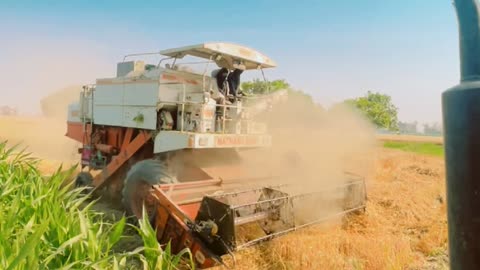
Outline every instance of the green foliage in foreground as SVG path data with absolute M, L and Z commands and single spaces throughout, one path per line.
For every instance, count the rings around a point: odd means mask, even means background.
M 382 145 L 386 148 L 396 149 L 421 154 L 436 156 L 443 156 L 444 154 L 444 149 L 443 145 L 434 143 L 424 142 L 405 142 L 391 141 L 387 141 Z
M 94 202 L 87 203 L 87 197 L 81 195 L 82 189 L 72 189 L 70 185 L 64 185 L 64 181 L 72 174 L 73 169 L 66 172 L 57 171 L 52 177 L 44 178 L 36 168 L 37 160 L 31 158 L 24 152 L 15 153 L 14 149 L 8 149 L 5 142 L 0 142 L 0 269 L 127 269 L 135 266 L 145 269 L 175 269 L 180 260 L 180 256 L 172 256 L 168 250 L 163 251 L 156 241 L 155 233 L 146 219 L 140 221 L 138 231 L 145 243 L 145 247 L 141 247 L 132 252 L 120 253 L 113 253 L 112 248 L 122 239 L 126 222 L 125 217 L 113 224 L 104 220 L 102 214 L 91 209 Z

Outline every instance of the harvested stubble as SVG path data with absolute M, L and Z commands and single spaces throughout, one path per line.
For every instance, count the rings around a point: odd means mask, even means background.
M 446 209 L 443 162 L 442 158 L 425 156 L 400 151 L 381 149 L 379 148 L 376 155 L 375 168 L 368 182 L 369 195 L 366 214 L 348 217 L 343 220 L 304 229 L 256 247 L 239 252 L 237 256 L 237 269 L 447 269 L 446 249 L 447 239 Z

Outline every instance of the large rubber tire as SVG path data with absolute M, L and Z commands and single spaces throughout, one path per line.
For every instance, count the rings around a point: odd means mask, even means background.
M 75 186 L 78 187 L 87 187 L 92 185 L 93 181 L 93 176 L 88 172 L 80 172 L 77 176 L 75 180 Z
M 168 172 L 167 168 L 162 161 L 155 160 L 144 160 L 134 164 L 127 174 L 122 191 L 122 202 L 128 214 L 135 215 L 138 219 L 142 218 L 142 207 L 145 202 L 147 213 L 151 218 L 154 212 L 154 206 L 144 201 L 147 199 L 149 191 L 153 185 L 162 184 L 167 184 L 176 182 L 176 178 L 172 177 Z

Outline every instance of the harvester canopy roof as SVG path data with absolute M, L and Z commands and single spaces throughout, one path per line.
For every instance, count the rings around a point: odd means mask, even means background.
M 236 44 L 219 42 L 217 43 L 206 43 L 170 49 L 160 51 L 162 55 L 178 58 L 182 58 L 187 55 L 194 56 L 215 61 L 218 66 L 231 69 L 238 68 L 247 70 L 251 69 L 268 68 L 275 67 L 276 63 L 268 57 L 261 53 L 253 49 Z

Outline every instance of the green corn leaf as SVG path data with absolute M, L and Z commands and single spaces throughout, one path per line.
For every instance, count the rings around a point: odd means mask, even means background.
M 35 233 L 28 238 L 26 242 L 23 246 L 18 254 L 13 260 L 7 268 L 6 270 L 10 270 L 15 269 L 15 267 L 33 251 L 35 247 L 38 243 L 39 242 L 42 235 L 47 229 L 49 224 L 45 222 L 39 227 Z
M 110 246 L 112 246 L 116 244 L 120 239 L 124 230 L 126 222 L 126 218 L 124 217 L 122 217 L 122 219 L 114 225 L 113 229 L 110 234 L 109 240 Z
M 78 242 L 84 238 L 84 236 L 85 235 L 79 234 L 62 243 L 62 245 L 52 254 L 45 259 L 48 263 L 50 261 L 58 255 L 64 253 L 65 249 L 72 246 L 74 244 Z

